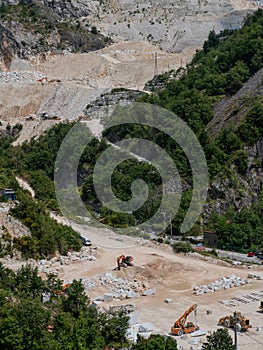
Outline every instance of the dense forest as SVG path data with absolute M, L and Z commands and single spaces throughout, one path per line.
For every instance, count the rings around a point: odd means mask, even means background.
M 245 148 L 254 146 L 259 137 L 263 135 L 263 104 L 262 97 L 249 101 L 247 113 L 240 123 L 224 129 L 213 139 L 208 136 L 207 124 L 213 119 L 213 108 L 216 102 L 237 92 L 248 79 L 262 67 L 263 57 L 263 11 L 259 10 L 254 15 L 247 18 L 242 29 L 234 31 L 225 31 L 218 34 L 212 31 L 204 44 L 203 49 L 197 52 L 192 61 L 185 70 L 180 69 L 172 81 L 167 82 L 165 88 L 155 91 L 150 95 L 141 96 L 140 101 L 158 105 L 172 111 L 188 124 L 197 136 L 206 156 L 211 183 L 221 178 L 227 178 L 231 182 L 235 182 L 236 175 L 246 180 L 248 168 L 248 154 Z M 61 226 L 49 217 L 48 210 L 59 211 L 54 190 L 54 166 L 57 152 L 62 141 L 72 126 L 72 123 L 61 123 L 49 130 L 37 140 L 31 140 L 20 146 L 13 147 L 12 143 L 18 132 L 9 126 L 5 136 L 0 138 L 1 160 L 2 165 L 0 183 L 2 187 L 11 187 L 16 190 L 19 203 L 12 211 L 12 215 L 21 220 L 33 232 L 31 237 L 17 239 L 12 243 L 27 257 L 49 256 L 58 251 L 64 254 L 71 249 L 79 250 L 81 245 L 77 235 L 73 230 Z M 120 200 L 129 200 L 131 196 L 131 183 L 136 179 L 144 179 L 149 186 L 149 197 L 141 208 L 132 214 L 113 212 L 99 202 L 92 182 L 94 167 L 99 156 L 108 146 L 108 141 L 114 142 L 127 137 L 136 137 L 150 140 L 166 150 L 177 165 L 183 185 L 183 192 L 178 212 L 172 223 L 172 233 L 178 236 L 180 227 L 192 197 L 192 172 L 183 150 L 169 138 L 158 131 L 136 125 L 108 129 L 101 140 L 93 139 L 86 148 L 81 157 L 78 172 L 79 191 L 83 200 L 92 214 L 98 216 L 101 222 L 117 227 L 131 227 L 148 219 L 158 209 L 162 196 L 162 185 L 159 173 L 148 163 L 130 159 L 119 165 L 113 173 L 112 180 L 113 191 Z M 215 230 L 219 235 L 219 248 L 246 252 L 261 248 L 263 235 L 262 193 L 257 193 L 258 200 L 249 209 L 245 207 L 241 210 L 228 206 L 223 216 L 213 212 L 204 228 Z M 27 193 L 19 188 L 14 176 L 19 174 L 32 185 L 36 194 L 35 201 Z M 200 232 L 201 219 L 187 234 L 196 234 Z M 249 168 L 261 169 L 260 159 Z M 212 202 L 212 198 L 208 197 L 207 203 Z M 19 126 L 13 127 L 19 131 Z M 164 80 L 161 76 L 156 79 Z

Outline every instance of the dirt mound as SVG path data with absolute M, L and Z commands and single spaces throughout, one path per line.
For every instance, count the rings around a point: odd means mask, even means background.
M 150 262 L 143 266 L 136 266 L 133 268 L 122 269 L 121 273 L 122 277 L 131 280 L 142 282 L 146 287 L 151 286 L 155 286 L 161 284 L 163 284 L 165 280 L 171 276 L 180 272 L 184 272 L 192 270 L 189 266 L 185 266 L 178 262 L 172 262 L 164 259 L 158 258 Z

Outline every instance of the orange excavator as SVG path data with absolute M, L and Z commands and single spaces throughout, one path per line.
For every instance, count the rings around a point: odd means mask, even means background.
M 117 258 L 117 267 L 119 271 L 121 268 L 122 267 L 134 266 L 133 262 L 131 261 L 133 261 L 133 257 L 131 256 L 126 256 L 122 255 Z
M 171 327 L 171 332 L 173 335 L 177 335 L 180 336 L 183 334 L 191 333 L 197 330 L 199 330 L 199 326 L 195 324 L 192 322 L 187 322 L 186 324 L 186 320 L 189 314 L 194 311 L 196 316 L 196 314 L 197 304 L 193 304 L 189 309 L 185 311 L 183 315 L 175 322 L 173 327 Z
M 64 295 L 69 287 L 70 287 L 71 283 L 69 283 L 64 285 L 63 285 L 61 289 L 62 290 L 55 290 L 52 292 L 58 296 L 59 295 Z

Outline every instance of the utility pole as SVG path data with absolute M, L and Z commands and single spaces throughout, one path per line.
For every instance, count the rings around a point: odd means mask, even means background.
M 237 343 L 237 315 L 235 311 L 234 314 L 234 340 L 235 350 L 238 350 Z

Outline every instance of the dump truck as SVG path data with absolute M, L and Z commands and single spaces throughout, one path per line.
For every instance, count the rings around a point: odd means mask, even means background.
M 196 314 L 197 304 L 193 304 L 189 309 L 184 312 L 184 314 L 179 317 L 177 321 L 176 320 L 173 327 L 171 327 L 171 332 L 173 335 L 177 335 L 180 336 L 183 334 L 191 333 L 197 330 L 199 330 L 199 326 L 195 324 L 192 322 L 186 322 L 187 318 L 190 313 L 194 311 L 196 316 Z
M 239 331 L 245 331 L 252 327 L 253 326 L 249 323 L 249 319 L 242 315 L 241 316 L 241 312 L 235 312 L 234 315 L 226 316 L 219 319 L 218 325 L 223 326 L 229 328 L 234 328 L 235 322 L 235 316 L 236 318 L 236 330 Z

